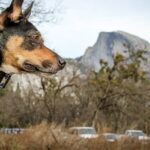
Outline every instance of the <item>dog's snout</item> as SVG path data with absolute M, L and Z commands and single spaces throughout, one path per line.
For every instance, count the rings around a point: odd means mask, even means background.
M 49 60 L 44 60 L 42 63 L 43 68 L 47 69 L 51 69 L 52 68 L 58 70 L 59 70 L 63 69 L 66 63 L 64 59 L 57 55 L 55 58 L 57 58 L 55 60 L 57 61 L 53 62 L 52 61 L 48 59 Z
M 59 56 L 58 57 L 58 62 L 59 66 L 64 67 L 66 63 L 66 61 L 62 58 Z

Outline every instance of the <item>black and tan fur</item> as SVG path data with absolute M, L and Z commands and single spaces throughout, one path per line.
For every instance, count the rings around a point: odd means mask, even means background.
M 64 68 L 65 64 L 65 61 L 57 54 L 45 46 L 44 43 L 43 39 L 40 33 L 32 23 L 28 21 L 29 16 L 30 16 L 33 3 L 23 12 L 25 13 L 22 12 L 22 8 L 23 0 L 13 0 L 10 6 L 0 14 L 0 71 L 7 74 L 19 73 L 26 72 L 30 72 L 34 73 L 37 72 L 41 72 L 53 74 L 60 70 Z

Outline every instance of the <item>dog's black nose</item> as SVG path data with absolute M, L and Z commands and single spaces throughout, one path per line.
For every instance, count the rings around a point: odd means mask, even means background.
M 66 61 L 62 58 L 59 56 L 58 57 L 58 62 L 59 66 L 64 67 L 66 65 Z

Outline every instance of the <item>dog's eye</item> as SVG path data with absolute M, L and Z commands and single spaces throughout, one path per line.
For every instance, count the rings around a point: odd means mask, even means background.
M 36 40 L 40 39 L 40 35 L 36 34 L 31 36 L 32 39 L 36 39 Z
M 28 32 L 26 35 L 27 38 L 31 39 L 35 39 L 36 40 L 41 39 L 41 35 L 37 32 Z

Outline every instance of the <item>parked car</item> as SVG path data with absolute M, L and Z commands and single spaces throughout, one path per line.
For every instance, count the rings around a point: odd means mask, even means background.
M 93 127 L 73 127 L 69 129 L 69 132 L 72 134 L 77 135 L 82 138 L 97 138 L 98 136 L 98 135 Z
M 150 140 L 150 136 L 149 138 L 142 130 L 126 130 L 125 133 L 125 135 L 131 137 L 136 138 L 140 140 Z
M 6 134 L 20 134 L 24 132 L 24 129 L 20 128 L 1 128 L 0 132 Z
M 120 140 L 126 138 L 126 135 L 122 134 L 116 134 L 117 141 L 118 140 Z
M 113 142 L 117 141 L 117 137 L 116 134 L 112 133 L 103 133 L 102 136 L 104 136 L 105 139 L 109 142 Z

